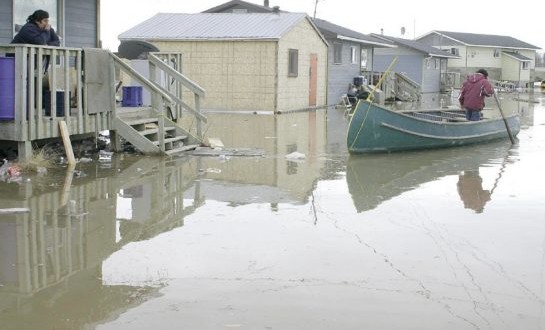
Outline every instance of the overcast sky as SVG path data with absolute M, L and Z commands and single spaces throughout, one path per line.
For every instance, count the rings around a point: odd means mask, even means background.
M 545 4 L 542 0 L 530 0 L 501 4 L 497 1 L 461 0 L 448 1 L 428 0 L 417 1 L 401 0 L 382 0 L 376 1 L 354 0 L 319 0 L 317 7 L 316 17 L 317 17 L 362 33 L 380 33 L 381 27 L 386 35 L 401 37 L 401 27 L 406 29 L 403 37 L 411 39 L 435 30 L 439 30 L 510 36 L 541 48 L 545 47 L 545 34 L 543 29 Z M 118 35 L 157 13 L 197 13 L 226 2 L 227 0 L 101 0 L 101 37 L 104 47 L 116 52 L 119 42 Z M 283 10 L 295 12 L 305 12 L 313 17 L 315 0 L 270 0 L 270 6 L 279 6 Z M 263 5 L 263 0 L 250 0 L 246 2 Z

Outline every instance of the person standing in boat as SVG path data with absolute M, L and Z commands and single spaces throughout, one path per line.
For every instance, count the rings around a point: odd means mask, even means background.
M 465 109 L 466 115 L 466 119 L 472 121 L 477 121 L 481 119 L 482 115 L 482 111 L 485 105 L 484 98 L 492 96 L 494 92 L 492 87 L 488 80 L 487 81 L 488 73 L 485 69 L 479 69 L 476 73 L 469 75 L 463 84 L 459 97 L 459 101 L 462 108 Z

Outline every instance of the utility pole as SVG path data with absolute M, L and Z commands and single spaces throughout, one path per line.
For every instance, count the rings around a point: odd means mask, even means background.
M 315 0 L 315 2 L 314 13 L 313 18 L 316 18 L 317 5 L 320 0 Z

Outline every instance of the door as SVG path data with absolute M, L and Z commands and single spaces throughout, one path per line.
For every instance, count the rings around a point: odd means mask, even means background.
M 316 106 L 317 92 L 317 67 L 318 59 L 317 54 L 310 54 L 310 58 L 309 79 L 309 106 Z

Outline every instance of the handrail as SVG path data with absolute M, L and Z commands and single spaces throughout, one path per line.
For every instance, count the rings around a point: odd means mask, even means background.
M 135 79 L 141 84 L 149 88 L 154 92 L 159 94 L 166 100 L 170 103 L 174 103 L 170 96 L 162 90 L 158 88 L 156 84 L 152 84 L 149 80 L 135 70 L 130 66 L 124 62 L 118 57 L 114 53 L 110 53 L 115 62 L 121 66 L 129 75 L 130 77 Z
M 163 62 L 162 60 L 153 54 L 150 53 L 148 56 L 148 60 L 155 65 L 170 75 L 176 80 L 184 85 L 194 93 L 199 95 L 203 98 L 206 92 L 203 88 L 186 77 L 186 76 L 175 70 L 171 67 Z

